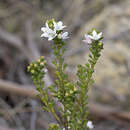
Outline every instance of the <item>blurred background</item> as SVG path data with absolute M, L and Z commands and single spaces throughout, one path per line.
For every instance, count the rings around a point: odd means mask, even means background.
M 94 75 L 95 83 L 90 89 L 89 94 L 89 103 L 90 119 L 94 122 L 95 130 L 130 130 L 130 0 L 27 0 L 29 1 L 23 0 L 18 1 L 16 0 L 0 0 L 0 130 L 47 130 L 49 123 L 55 122 L 54 118 L 49 114 L 41 110 L 42 103 L 36 99 L 36 93 L 35 88 L 32 83 L 31 77 L 27 72 L 27 67 L 31 61 L 36 60 L 39 56 L 44 55 L 48 63 L 48 73 L 45 79 L 47 85 L 51 84 L 55 78 L 54 71 L 55 70 L 51 63 L 51 59 L 53 58 L 50 43 L 45 39 L 40 38 L 41 33 L 40 29 L 44 24 L 47 19 L 55 18 L 56 21 L 62 20 L 66 26 L 67 25 L 66 31 L 69 32 L 70 37 L 67 41 L 67 51 L 65 54 L 66 61 L 69 65 L 67 72 L 71 80 L 75 80 L 76 67 L 79 63 L 83 64 L 87 62 L 88 50 L 88 45 L 82 42 L 83 36 L 86 33 L 92 28 L 96 28 L 104 33 L 104 50 L 102 51 L 102 55 L 96 66 Z

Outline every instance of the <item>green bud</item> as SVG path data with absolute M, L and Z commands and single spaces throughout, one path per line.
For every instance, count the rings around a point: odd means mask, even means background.
M 41 62 L 40 65 L 43 66 L 44 66 L 44 62 Z
M 33 75 L 35 71 L 33 70 L 31 70 L 31 72 Z
M 75 91 L 72 90 L 70 90 L 70 94 L 71 94 Z
M 103 46 L 101 45 L 104 43 L 100 42 L 98 44 L 99 46 Z
M 47 21 L 49 28 L 54 29 L 54 27 L 53 23 L 54 19 L 50 19 L 52 20 L 47 20 Z
M 28 66 L 27 69 L 29 72 L 31 67 L 29 66 Z
M 37 67 L 37 64 L 34 64 L 34 67 Z

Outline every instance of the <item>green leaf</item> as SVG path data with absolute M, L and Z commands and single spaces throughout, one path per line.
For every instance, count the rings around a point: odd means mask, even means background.
M 65 71 L 65 69 L 66 69 L 68 65 L 66 64 L 64 64 L 63 67 L 63 71 Z
M 48 108 L 44 106 L 41 108 L 45 111 L 48 111 L 49 112 Z
M 94 80 L 92 78 L 89 82 L 90 87 L 94 82 Z

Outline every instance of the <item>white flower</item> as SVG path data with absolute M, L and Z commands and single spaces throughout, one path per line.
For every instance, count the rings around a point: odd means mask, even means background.
M 45 67 L 44 70 L 45 73 L 48 72 L 48 71 Z
M 89 38 L 87 34 L 85 34 L 85 40 L 83 40 L 83 42 L 91 44 L 92 43 L 92 39 L 91 41 L 90 36 Z
M 61 39 L 68 39 L 69 37 L 68 36 L 68 32 L 64 32 L 64 33 L 58 35 L 58 38 Z
M 102 36 L 102 32 L 98 33 L 94 30 L 93 29 L 92 35 L 88 35 L 89 38 L 93 40 L 99 40 Z
M 43 67 L 42 72 L 43 72 L 47 73 L 48 71 L 48 69 L 44 68 Z
M 54 30 L 50 29 L 47 22 L 46 23 L 46 27 L 42 27 L 41 30 L 42 32 L 43 30 L 43 35 L 42 33 L 41 37 L 45 37 L 48 38 L 49 41 L 53 39 L 57 36 L 56 30 Z
M 61 39 L 68 39 L 69 37 L 68 36 L 68 32 L 66 32 L 62 33 L 63 28 L 67 27 L 65 26 L 63 26 L 63 22 L 61 21 L 57 22 L 53 21 L 53 28 L 50 28 L 47 22 L 46 23 L 45 25 L 47 26 L 41 28 L 41 31 L 43 31 L 43 34 L 41 34 L 41 37 L 45 37 L 48 38 L 49 41 L 52 40 L 58 35 L 58 38 Z M 57 31 L 61 31 L 59 35 Z
M 62 32 L 62 39 L 68 39 L 69 37 L 68 36 L 68 32 L 64 32 L 63 34 Z
M 63 26 L 63 22 L 61 21 L 57 22 L 53 21 L 54 26 L 54 30 L 58 31 L 63 30 L 63 28 L 67 27 L 65 26 Z
M 87 127 L 91 129 L 95 128 L 94 127 L 92 121 L 88 121 L 87 123 Z

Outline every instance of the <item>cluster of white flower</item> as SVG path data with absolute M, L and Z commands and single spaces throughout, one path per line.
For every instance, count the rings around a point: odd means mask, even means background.
M 50 28 L 48 24 L 48 23 L 47 21 L 45 25 L 47 26 L 41 28 L 41 31 L 43 31 L 43 34 L 41 34 L 41 37 L 45 37 L 48 38 L 49 41 L 54 39 L 56 36 L 60 39 L 68 39 L 69 37 L 68 36 L 68 32 L 66 32 L 62 33 L 63 29 L 67 26 L 63 26 L 63 25 L 62 21 L 56 22 L 53 20 L 53 28 Z M 60 34 L 59 32 L 60 30 Z
M 82 40 L 85 42 L 91 44 L 94 39 L 96 42 L 96 40 L 100 40 L 102 37 L 102 32 L 98 33 L 97 34 L 96 30 L 93 30 L 92 34 L 90 35 L 85 34 L 85 40 Z

